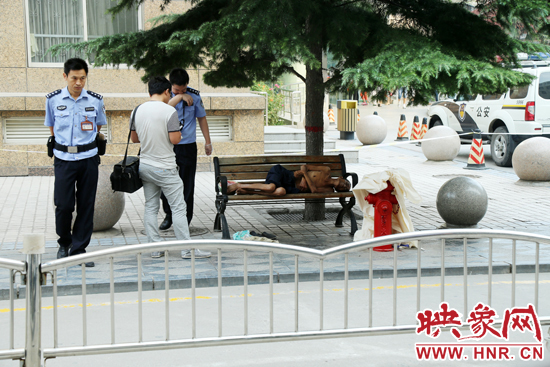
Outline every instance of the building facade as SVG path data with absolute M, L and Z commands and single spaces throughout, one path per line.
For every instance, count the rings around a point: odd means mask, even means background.
M 44 120 L 45 94 L 66 86 L 63 76 L 63 63 L 66 58 L 80 56 L 71 51 L 54 58 L 47 50 L 53 45 L 68 42 L 80 42 L 107 35 L 148 29 L 152 26 L 149 20 L 161 14 L 160 1 L 149 0 L 137 9 L 127 11 L 113 19 L 104 12 L 116 4 L 117 0 L 0 0 L 1 7 L 0 18 L 0 176 L 21 175 L 44 175 L 53 173 L 53 160 L 46 155 L 46 143 L 50 130 L 43 125 Z M 263 153 L 263 133 L 265 101 L 264 97 L 237 89 L 212 88 L 204 84 L 202 78 L 207 69 L 188 69 L 190 80 L 189 86 L 200 91 L 207 113 L 215 155 L 243 155 Z M 102 164 L 111 165 L 121 160 L 127 138 L 129 116 L 134 107 L 148 99 L 147 86 L 140 80 L 144 73 L 121 65 L 117 67 L 90 68 L 86 89 L 103 95 L 109 124 L 101 130 L 108 138 L 107 154 L 102 159 Z M 199 170 L 211 170 L 211 157 L 205 157 L 202 136 L 198 128 L 197 142 L 199 147 Z M 173 1 L 163 12 L 184 12 L 190 3 L 182 1 Z M 130 150 L 132 154 L 137 154 L 140 144 L 132 144 Z

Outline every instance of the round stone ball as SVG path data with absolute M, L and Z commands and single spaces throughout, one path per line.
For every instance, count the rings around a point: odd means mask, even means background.
M 125 195 L 121 192 L 114 192 L 111 187 L 110 176 L 113 167 L 106 167 L 100 166 L 99 168 L 98 187 L 97 185 L 93 223 L 93 231 L 102 231 L 112 228 L 120 219 L 124 211 L 125 205 Z M 77 209 L 75 204 L 75 211 L 73 212 L 71 228 L 73 226 L 76 218 Z M 55 212 L 55 201 L 52 199 L 52 204 Z
M 367 145 L 378 144 L 384 141 L 387 135 L 387 125 L 384 119 L 377 115 L 370 115 L 365 117 L 358 121 L 356 129 L 357 137 L 362 144 Z
M 330 122 L 327 112 L 323 112 L 323 133 L 324 133 L 328 130 Z
M 515 173 L 521 180 L 532 181 L 550 181 L 550 139 L 542 137 L 532 137 L 520 143 L 513 152 L 512 161 L 512 165 Z
M 483 218 L 486 213 L 488 205 L 488 197 L 486 192 L 482 185 L 472 178 L 466 177 L 456 177 L 443 184 L 437 195 L 436 204 L 439 214 L 446 223 L 455 226 L 462 227 L 475 225 Z
M 461 143 L 458 135 L 452 128 L 445 126 L 435 126 L 427 131 L 423 139 L 435 139 L 421 142 L 423 153 L 428 160 L 437 161 L 447 161 L 452 160 L 459 154 Z
M 95 202 L 93 231 L 100 231 L 112 228 L 119 220 L 124 212 L 125 204 L 125 195 L 121 192 L 114 192 L 111 187 L 110 176 L 112 172 L 112 167 L 104 167 L 100 166 L 99 173 L 98 183 Z

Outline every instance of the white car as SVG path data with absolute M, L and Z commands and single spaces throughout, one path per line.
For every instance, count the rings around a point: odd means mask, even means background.
M 430 117 L 429 128 L 439 125 L 451 127 L 458 133 L 472 132 L 477 129 L 481 130 L 483 139 L 491 141 L 491 156 L 497 166 L 511 166 L 513 150 L 522 141 L 535 136 L 542 136 L 550 138 L 550 67 L 537 67 L 533 64 L 534 68 L 525 68 L 520 71 L 536 76 L 531 85 L 522 87 L 514 87 L 504 94 L 481 95 L 461 97 L 456 99 L 437 102 L 430 106 L 428 113 Z M 473 135 L 460 136 L 463 141 L 472 140 Z

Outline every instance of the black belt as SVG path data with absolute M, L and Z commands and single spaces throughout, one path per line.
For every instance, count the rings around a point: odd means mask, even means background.
M 56 141 L 55 146 L 54 146 L 56 150 L 63 152 L 74 153 L 78 153 L 88 151 L 97 147 L 97 143 L 94 139 L 94 141 L 88 144 L 76 146 L 67 146 L 59 144 Z

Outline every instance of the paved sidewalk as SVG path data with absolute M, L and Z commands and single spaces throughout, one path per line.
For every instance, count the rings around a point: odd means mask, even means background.
M 426 108 L 397 109 L 396 106 L 370 107 L 360 106 L 362 119 L 376 110 L 388 123 L 388 135 L 384 144 L 374 147 L 362 146 L 358 140 L 338 141 L 339 133 L 333 125 L 325 135 L 325 139 L 335 139 L 339 147 L 359 149 L 359 164 L 347 164 L 348 171 L 357 173 L 359 177 L 390 168 L 403 168 L 409 172 L 414 186 L 423 199 L 419 205 L 408 203 L 407 207 L 417 231 L 441 228 L 443 221 L 436 210 L 436 198 L 439 188 L 450 178 L 465 175 L 475 178 L 486 190 L 489 197 L 488 212 L 479 224 L 479 228 L 511 230 L 550 235 L 550 182 L 535 184 L 521 184 L 511 168 L 496 167 L 490 160 L 489 147 L 484 146 L 488 169 L 479 171 L 465 170 L 470 146 L 462 146 L 460 154 L 454 161 L 442 162 L 427 161 L 419 147 L 409 143 L 399 144 L 394 143 L 400 114 L 405 112 L 410 129 L 414 115 L 425 116 Z M 54 177 L 0 177 L 0 257 L 23 259 L 19 251 L 25 233 L 45 233 L 47 250 L 43 260 L 55 259 L 57 248 L 54 220 L 53 195 Z M 226 213 L 231 233 L 245 229 L 275 234 L 281 243 L 324 249 L 351 242 L 349 219 L 345 219 L 343 228 L 334 228 L 334 219 L 310 223 L 294 220 L 287 222 L 277 220 L 268 212 L 273 209 L 271 205 L 228 207 Z M 88 251 L 147 242 L 143 222 L 144 201 L 142 189 L 134 194 L 127 194 L 125 210 L 119 222 L 110 230 L 94 233 Z M 201 233 L 193 239 L 221 239 L 221 233 L 212 230 L 215 213 L 214 173 L 210 172 L 199 172 L 196 179 L 194 227 Z M 487 266 L 485 259 L 486 243 L 469 245 L 469 265 Z M 432 268 L 438 267 L 440 255 L 438 246 L 423 246 L 423 267 Z M 116 263 L 122 280 L 129 280 L 136 275 L 135 260 L 123 259 Z M 400 269 L 416 269 L 416 250 L 399 251 Z M 217 275 L 217 262 L 213 259 L 200 260 L 203 279 Z M 281 277 L 294 271 L 293 259 L 281 258 L 276 261 L 276 271 Z M 108 280 L 107 264 L 97 264 L 96 268 L 87 270 L 99 283 Z M 526 265 L 534 261 L 534 252 L 518 243 L 520 251 L 518 261 Z M 226 271 L 242 271 L 242 254 L 228 253 L 226 258 L 235 265 Z M 445 264 L 449 267 L 459 267 L 462 262 L 462 254 L 450 252 Z M 388 269 L 393 254 L 380 254 L 379 269 Z M 495 257 L 495 264 L 509 271 L 510 256 Z M 152 285 L 157 278 L 155 274 L 164 272 L 158 267 L 145 273 Z M 550 251 L 541 247 L 541 263 L 550 264 Z M 78 283 L 79 269 L 74 269 L 74 276 L 67 276 L 66 285 Z M 316 264 L 300 266 L 301 272 L 314 274 Z M 179 268 L 184 261 L 174 253 L 169 262 Z M 303 209 L 302 204 L 284 205 L 293 212 Z M 147 265 L 154 266 L 156 262 L 163 266 L 164 260 L 154 260 L 147 257 Z M 509 241 L 495 246 L 508 252 L 511 245 Z M 254 258 L 257 263 L 265 265 L 266 259 L 265 255 Z M 267 275 L 265 270 L 258 270 L 258 279 Z M 175 239 L 171 230 L 164 235 L 170 240 Z M 189 276 L 182 269 L 182 279 Z M 339 203 L 330 207 L 338 211 Z M 0 282 L 0 287 L 5 289 L 4 284 Z M 359 263 L 365 259 L 355 259 Z

